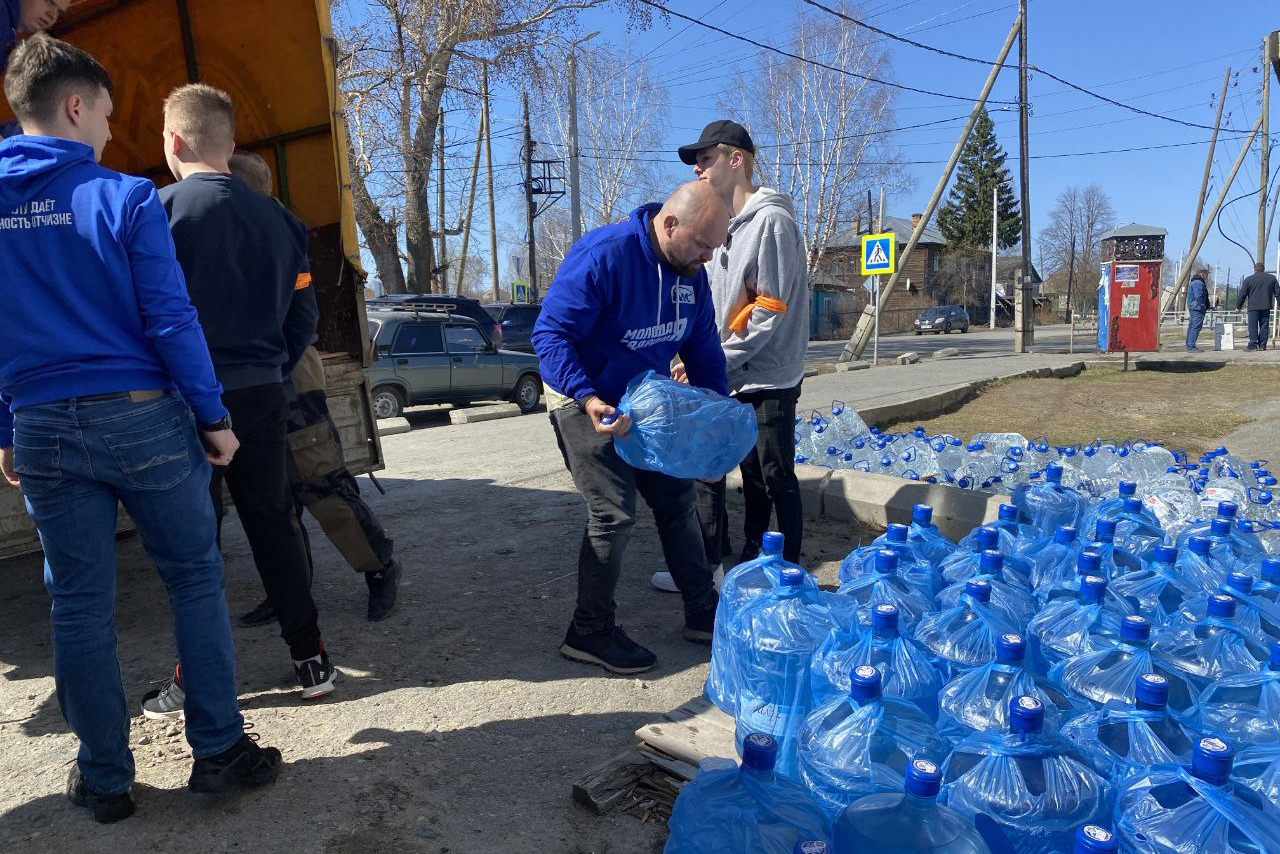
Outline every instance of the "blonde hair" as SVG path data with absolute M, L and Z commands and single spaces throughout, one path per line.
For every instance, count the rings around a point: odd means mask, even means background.
M 188 147 L 200 158 L 213 153 L 212 149 L 219 146 L 226 147 L 234 142 L 235 122 L 235 112 L 233 102 L 227 93 L 205 84 L 187 84 L 176 89 L 165 99 L 163 107 L 166 129 L 177 133 Z
M 716 148 L 727 156 L 735 152 L 740 152 L 743 157 L 743 168 L 745 176 L 749 179 L 752 179 L 754 175 L 755 157 L 751 152 L 723 143 L 718 143 Z
M 266 196 L 273 196 L 274 180 L 270 167 L 262 157 L 254 153 L 236 152 L 229 160 L 228 164 L 232 175 L 238 177 L 253 189 Z

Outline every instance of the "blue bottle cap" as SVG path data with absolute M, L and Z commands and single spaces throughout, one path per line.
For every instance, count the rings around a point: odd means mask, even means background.
M 1080 601 L 1087 604 L 1100 603 L 1104 598 L 1107 585 L 1106 580 L 1100 576 L 1086 575 L 1081 578 L 1080 589 Z
M 924 798 L 935 798 L 940 791 L 942 776 L 940 768 L 933 762 L 927 759 L 919 758 L 912 761 L 907 767 L 905 777 L 905 791 L 909 794 Z
M 1224 538 L 1230 535 L 1232 522 L 1228 519 L 1222 518 L 1218 518 L 1211 521 L 1210 525 L 1211 529 L 1211 537 Z
M 1269 668 L 1273 670 L 1280 669 L 1280 640 L 1273 640 L 1270 647 Z
M 899 543 L 906 543 L 908 539 L 909 530 L 908 526 L 891 522 L 887 527 L 886 532 L 886 540 L 890 542 Z
M 1004 522 L 1017 522 L 1018 518 L 1018 511 L 1015 505 L 1008 504 L 1001 504 L 999 507 L 998 520 Z
M 965 593 L 980 602 L 990 602 L 992 591 L 991 586 L 987 581 L 979 579 L 972 579 L 966 582 Z
M 985 444 L 980 442 L 973 442 L 966 446 L 966 450 L 970 452 L 979 452 L 985 450 Z
M 877 668 L 868 664 L 855 666 L 851 674 L 851 680 L 850 696 L 855 700 L 862 702 L 873 700 L 881 696 L 882 690 L 882 677 Z
M 1011 699 L 1009 710 L 1009 723 L 1011 731 L 1017 733 L 1028 733 L 1037 732 L 1042 729 L 1044 721 L 1044 706 L 1040 700 L 1032 696 L 1022 695 Z
M 778 744 L 773 737 L 765 733 L 757 733 L 748 734 L 744 740 L 742 755 L 742 766 L 759 771 L 771 771 L 776 763 L 778 751 Z
M 1167 706 L 1170 690 L 1170 683 L 1165 677 L 1152 673 L 1145 673 L 1139 675 L 1136 681 L 1136 699 L 1138 703 L 1151 707 L 1157 707 L 1161 708 Z
M 781 586 L 788 587 L 799 586 L 803 584 L 805 577 L 805 572 L 799 568 L 791 567 L 787 567 L 782 570 L 780 577 Z
M 1077 569 L 1079 575 L 1098 575 L 1101 571 L 1101 556 L 1098 552 L 1091 550 L 1086 550 L 1079 553 L 1077 560 Z
M 1156 546 L 1155 555 L 1157 562 L 1171 565 L 1175 563 L 1177 558 L 1177 551 L 1176 547 L 1165 545 Z
M 1205 537 L 1194 536 L 1189 539 L 1189 546 L 1191 551 L 1198 556 L 1208 556 L 1212 545 L 1210 540 Z
M 898 608 L 891 604 L 881 604 L 875 605 L 872 611 L 872 625 L 874 635 L 883 637 L 895 635 L 898 631 L 900 615 Z
M 832 854 L 832 849 L 825 841 L 817 840 L 798 841 L 793 850 L 793 854 Z
M 1128 615 L 1121 621 L 1120 636 L 1123 641 L 1134 642 L 1144 642 L 1149 640 L 1152 624 L 1148 619 L 1135 615 Z
M 919 525 L 926 526 L 931 524 L 933 509 L 929 504 L 914 504 L 912 511 L 912 521 Z
M 1207 608 L 1207 613 L 1209 617 L 1214 617 L 1228 619 L 1234 618 L 1236 613 L 1236 600 L 1230 596 L 1222 594 L 1217 594 L 1209 597 Z
M 1247 595 L 1251 593 L 1254 582 L 1253 578 L 1249 574 L 1241 572 L 1230 572 L 1226 580 L 1226 587 Z
M 1099 519 L 1096 525 L 1096 540 L 1100 542 L 1107 543 L 1113 542 L 1116 529 L 1116 521 L 1109 519 Z
M 1263 559 L 1261 563 L 1261 576 L 1263 580 L 1273 583 L 1280 583 L 1280 557 L 1275 556 L 1271 556 Z
M 1063 469 L 1061 465 L 1055 464 L 1049 464 L 1045 470 L 1045 475 L 1046 481 L 1051 483 L 1060 484 L 1063 476 Z
M 1223 501 L 1218 503 L 1218 515 L 1220 518 L 1233 519 L 1237 517 L 1238 511 L 1238 504 L 1228 501 Z
M 1127 497 L 1123 499 L 1123 510 L 1130 513 L 1139 513 L 1142 509 L 1142 502 L 1140 499 L 1133 497 Z
M 875 559 L 874 563 L 876 571 L 886 573 L 895 572 L 898 567 L 898 554 L 892 550 L 886 549 L 880 549 L 875 554 Z
M 762 538 L 762 552 L 772 555 L 781 554 L 784 546 L 784 534 L 774 531 L 769 531 L 764 534 Z
M 1096 825 L 1085 825 L 1078 829 L 1075 843 L 1074 854 L 1116 854 L 1118 850 L 1118 841 L 1113 833 Z
M 1006 633 L 999 636 L 996 643 L 996 662 L 1011 664 L 1024 662 L 1026 646 L 1023 636 L 1013 633 Z
M 1060 544 L 1068 545 L 1075 541 L 1078 535 L 1077 529 L 1071 526 L 1061 525 L 1056 528 L 1054 536 L 1054 541 Z
M 1267 474 L 1269 475 L 1263 475 L 1258 478 L 1260 485 L 1268 488 L 1277 486 L 1278 482 L 1274 476 Z
M 983 574 L 998 574 L 1002 570 L 1003 564 L 1003 557 L 998 551 L 992 550 L 984 550 L 980 556 L 980 569 Z
M 1202 738 L 1194 747 L 1192 762 L 1192 775 L 1214 785 L 1222 785 L 1228 782 L 1232 771 L 1235 752 L 1230 744 L 1217 737 Z
M 997 529 L 991 526 L 984 526 L 979 528 L 977 536 L 977 542 L 980 550 L 985 550 L 994 548 L 998 545 L 999 539 L 999 533 Z
M 1137 482 L 1121 480 L 1118 485 L 1118 492 L 1121 497 L 1131 497 L 1136 495 Z

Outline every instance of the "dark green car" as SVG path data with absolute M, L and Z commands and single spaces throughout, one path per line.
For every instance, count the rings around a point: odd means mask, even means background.
M 371 384 L 374 414 L 380 419 L 401 416 L 407 406 L 445 403 L 463 405 L 478 401 L 511 401 L 527 414 L 537 408 L 543 390 L 537 356 L 499 349 L 472 318 L 444 311 L 419 311 L 371 310 L 368 314 L 370 336 L 375 345 L 377 360 L 364 371 Z

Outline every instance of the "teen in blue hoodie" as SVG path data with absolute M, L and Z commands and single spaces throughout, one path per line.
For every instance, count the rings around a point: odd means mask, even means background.
M 40 34 L 29 39 L 12 55 L 4 92 L 27 134 L 0 143 L 0 402 L 0 469 L 9 485 L 20 487 L 44 548 L 59 706 L 81 746 L 67 786 L 68 797 L 103 823 L 127 818 L 135 808 L 128 793 L 135 773 L 114 629 L 117 505 L 123 503 L 166 585 L 178 648 L 187 667 L 186 734 L 196 761 L 189 784 L 193 791 L 226 791 L 274 780 L 281 755 L 246 738 L 237 702 L 234 659 L 209 487 L 212 461 L 226 464 L 237 449 L 202 332 L 190 301 L 154 184 L 97 166 L 110 135 L 111 83 L 104 69 L 87 53 Z
M 627 221 L 593 230 L 571 248 L 545 298 L 531 341 L 539 357 L 553 425 L 567 467 L 588 505 L 588 522 L 579 553 L 578 605 L 560 652 L 567 657 L 620 673 L 641 673 L 655 664 L 654 654 L 628 638 L 614 620 L 614 598 L 623 552 L 634 525 L 637 491 L 653 510 L 667 565 L 684 598 L 686 638 L 709 643 L 717 599 L 697 520 L 692 482 L 629 466 L 616 454 L 612 437 L 625 433 L 630 423 L 614 409 L 632 378 L 651 369 L 665 375 L 678 354 L 691 383 L 726 395 L 726 364 L 715 323 L 714 310 L 703 265 L 727 234 L 728 213 L 716 193 L 705 183 L 694 182 L 680 187 L 664 205 L 642 205 Z

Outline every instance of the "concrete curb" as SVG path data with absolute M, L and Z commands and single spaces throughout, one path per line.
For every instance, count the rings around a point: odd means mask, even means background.
M 871 368 L 871 363 L 863 361 L 850 361 L 848 362 L 838 363 L 835 368 L 836 373 L 862 370 Z
M 382 419 L 376 422 L 379 436 L 390 436 L 409 432 L 413 429 L 407 418 L 401 417 L 396 418 Z
M 451 424 L 458 425 L 481 422 L 519 416 L 521 414 L 519 408 L 516 404 L 500 404 L 473 408 L 455 409 L 451 410 L 449 415 Z

